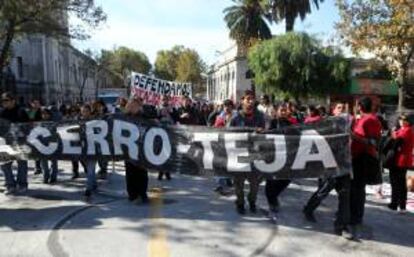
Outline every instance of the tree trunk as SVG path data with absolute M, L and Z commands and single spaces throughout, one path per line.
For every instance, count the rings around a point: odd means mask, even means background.
M 404 94 L 404 90 L 403 85 L 399 85 L 398 90 L 398 112 L 402 112 L 403 110 L 403 106 L 404 100 L 403 102 Z
M 292 32 L 294 30 L 294 26 L 295 18 L 293 15 L 288 13 L 287 15 L 286 13 L 285 24 L 285 32 Z
M 12 42 L 14 38 L 15 32 L 15 23 L 14 21 L 10 21 L 9 24 L 7 31 L 5 40 L 0 53 L 0 85 L 2 88 L 3 82 L 3 70 L 6 64 L 6 60 L 7 60 L 11 45 Z

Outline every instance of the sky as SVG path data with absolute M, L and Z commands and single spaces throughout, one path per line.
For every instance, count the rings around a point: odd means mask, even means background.
M 144 52 L 154 64 L 158 50 L 170 49 L 175 45 L 182 45 L 196 50 L 207 64 L 213 64 L 218 58 L 218 51 L 222 51 L 234 44 L 228 37 L 229 32 L 223 19 L 223 10 L 234 3 L 230 0 L 95 0 L 104 10 L 108 16 L 106 23 L 91 32 L 91 38 L 85 41 L 73 41 L 74 45 L 82 50 L 89 49 L 98 52 L 102 49 L 113 49 L 114 47 L 125 46 Z M 340 19 L 333 0 L 325 0 L 318 11 L 314 6 L 312 13 L 302 22 L 297 18 L 295 25 L 295 31 L 305 31 L 316 36 L 325 41 L 334 34 L 334 23 Z M 284 33 L 284 23 L 270 25 L 274 35 Z M 75 22 L 75 19 L 71 18 L 71 22 Z

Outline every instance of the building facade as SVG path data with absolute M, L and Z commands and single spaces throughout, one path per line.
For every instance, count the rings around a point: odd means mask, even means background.
M 220 53 L 219 59 L 211 68 L 207 75 L 207 100 L 211 102 L 219 102 L 228 99 L 235 101 L 239 101 L 245 90 L 255 90 L 253 82 L 251 78 L 252 77 L 248 67 L 247 58 L 242 56 L 238 50 L 237 46 L 232 46 L 232 47 Z
M 11 90 L 19 97 L 21 102 L 26 102 L 35 99 L 39 99 L 45 104 L 80 101 L 81 96 L 80 92 L 83 87 L 83 92 L 82 97 L 84 101 L 94 99 L 96 95 L 97 80 L 96 63 L 89 57 L 73 47 L 68 42 L 60 41 L 56 39 L 42 35 L 28 35 L 15 41 L 12 46 L 13 57 L 10 62 L 9 67 L 15 78 L 15 85 Z

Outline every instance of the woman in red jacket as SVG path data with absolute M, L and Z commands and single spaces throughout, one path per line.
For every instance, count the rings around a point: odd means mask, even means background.
M 387 206 L 393 210 L 397 210 L 398 206 L 400 208 L 400 212 L 404 213 L 406 211 L 407 191 L 406 177 L 407 173 L 407 169 L 413 166 L 414 133 L 412 129 L 411 124 L 406 115 L 400 115 L 399 120 L 400 128 L 393 132 L 392 136 L 396 141 L 399 146 L 395 157 L 395 167 L 390 169 L 390 179 L 392 192 L 391 203 Z

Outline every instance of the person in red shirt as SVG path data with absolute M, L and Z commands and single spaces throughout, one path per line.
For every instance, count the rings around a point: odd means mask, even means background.
M 378 158 L 378 152 L 377 150 L 381 134 L 382 127 L 380 122 L 376 115 L 372 111 L 372 100 L 368 97 L 363 97 L 358 102 L 358 110 L 361 114 L 359 119 L 355 119 L 352 126 L 352 131 L 351 135 L 352 139 L 351 144 L 351 148 L 353 172 L 353 178 L 351 182 L 350 199 L 350 218 L 351 232 L 354 237 L 358 237 L 358 228 L 362 223 L 363 219 L 366 194 L 365 188 L 367 179 L 365 175 L 370 173 L 366 171 L 371 167 L 365 167 L 367 155 Z
M 308 108 L 308 116 L 305 118 L 304 123 L 307 124 L 314 123 L 318 122 L 322 120 L 322 118 L 319 111 L 315 106 L 311 105 Z
M 223 102 L 223 110 L 216 118 L 214 125 L 214 127 L 219 128 L 221 128 L 229 126 L 230 121 L 234 114 L 233 112 L 234 108 L 234 106 L 233 102 L 229 99 L 228 99 Z
M 413 158 L 414 136 L 410 121 L 406 115 L 401 115 L 399 118 L 399 122 L 400 128 L 393 132 L 392 136 L 396 141 L 398 148 L 395 158 L 395 166 L 390 169 L 391 195 L 391 203 L 387 206 L 391 209 L 396 211 L 399 206 L 401 213 L 405 213 L 406 209 L 407 193 L 406 177 L 407 173 L 407 169 L 413 166 Z

